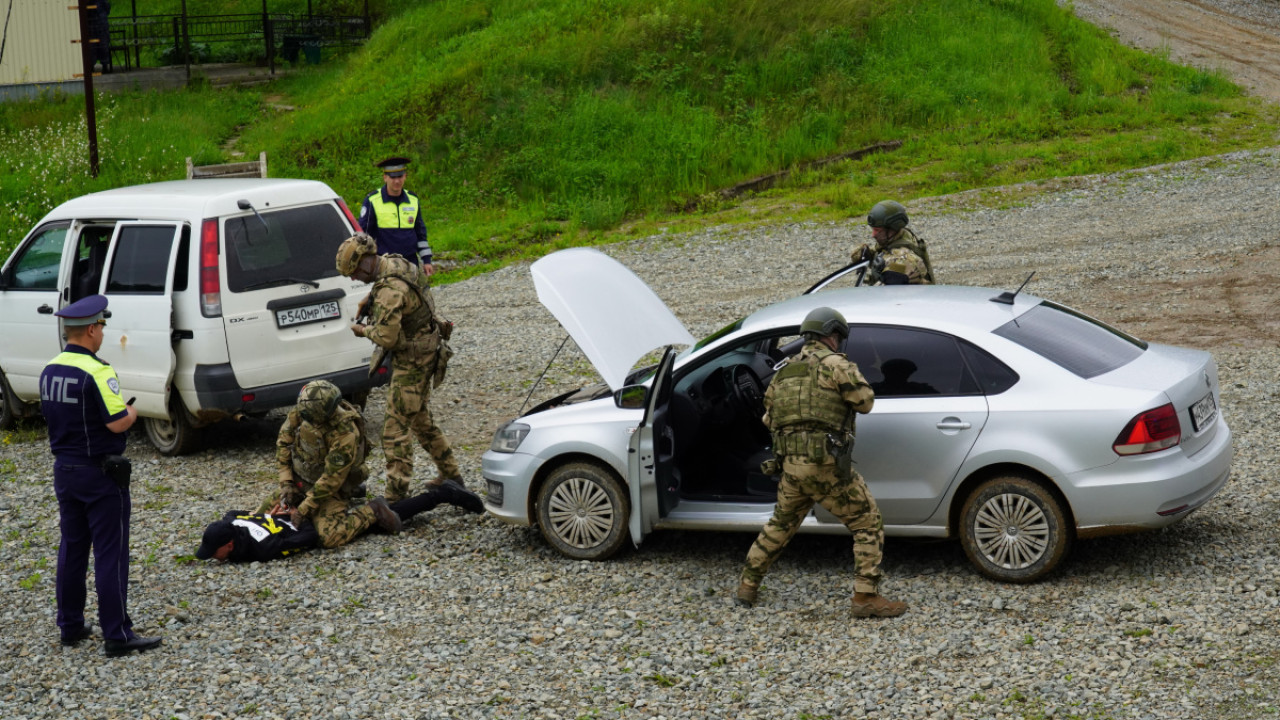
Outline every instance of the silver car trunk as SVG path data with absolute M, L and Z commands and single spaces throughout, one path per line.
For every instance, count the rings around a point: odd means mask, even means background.
M 1212 441 L 1218 431 L 1220 416 L 1220 395 L 1216 363 L 1209 352 L 1157 344 L 1151 344 L 1140 357 L 1120 368 L 1104 375 L 1093 378 L 1093 382 L 1120 387 L 1143 388 L 1164 393 L 1177 411 L 1182 433 L 1180 446 L 1185 454 L 1193 455 Z M 1199 410 L 1198 422 L 1194 415 L 1193 407 Z

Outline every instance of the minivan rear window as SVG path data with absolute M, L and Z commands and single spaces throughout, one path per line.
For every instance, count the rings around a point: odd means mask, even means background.
M 226 220 L 223 227 L 227 261 L 228 289 L 232 292 L 241 292 L 337 276 L 335 257 L 339 244 L 350 235 L 336 204 L 330 203 L 273 211 L 260 211 L 261 220 L 252 213 Z
M 1087 379 L 1109 372 L 1125 365 L 1137 358 L 1146 350 L 1147 344 L 1112 327 L 1065 307 L 1046 301 L 995 330 L 994 334 L 1012 341 L 1040 355 L 1079 376 Z

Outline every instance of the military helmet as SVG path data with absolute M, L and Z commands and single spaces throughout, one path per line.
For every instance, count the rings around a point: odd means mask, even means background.
M 867 219 L 868 225 L 874 228 L 887 228 L 896 233 L 909 223 L 906 208 L 898 202 L 888 200 L 877 203 L 870 211 Z
M 801 333 L 812 333 L 823 337 L 833 334 L 838 334 L 843 340 L 849 336 L 848 324 L 842 314 L 830 307 L 819 307 L 809 312 L 800 326 Z
M 300 392 L 297 404 L 297 408 L 303 420 L 315 424 L 324 423 L 332 416 L 337 408 L 342 397 L 341 392 L 332 382 L 325 380 L 315 380 L 305 385 Z
M 344 276 L 351 276 L 364 256 L 377 253 L 376 241 L 366 233 L 358 233 L 341 242 L 336 257 L 336 268 Z

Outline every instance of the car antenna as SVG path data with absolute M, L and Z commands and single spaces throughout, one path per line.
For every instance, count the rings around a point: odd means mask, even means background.
M 529 392 L 516 417 L 523 415 L 525 408 L 534 391 L 541 382 L 545 375 L 567 342 L 570 336 L 566 334 L 564 339 L 553 355 L 535 383 L 534 383 Z
M 262 224 L 265 230 L 269 235 L 269 228 L 266 222 L 254 207 L 251 202 L 246 199 L 241 199 L 237 201 L 237 205 L 240 210 L 252 210 L 255 215 Z
M 989 299 L 990 301 L 1004 304 L 1013 305 L 1016 297 L 1026 285 L 1034 275 L 1036 271 L 1032 271 L 1015 292 L 1011 293 L 1006 291 L 997 296 Z

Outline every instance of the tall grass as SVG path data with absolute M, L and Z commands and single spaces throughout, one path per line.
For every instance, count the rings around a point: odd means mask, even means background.
M 1052 0 L 738 0 L 413 0 L 403 2 L 360 51 L 329 67 L 280 81 L 269 92 L 287 94 L 294 113 L 253 113 L 254 93 L 232 93 L 226 109 L 196 92 L 191 122 L 174 106 L 167 121 L 183 126 L 182 153 L 208 152 L 237 125 L 248 122 L 239 146 L 269 152 L 273 174 L 323 179 L 354 204 L 381 182 L 374 160 L 402 152 L 413 158 L 408 185 L 422 196 L 434 246 L 444 257 L 481 268 L 508 255 L 534 253 L 609 231 L 628 221 L 663 218 L 692 205 L 724 214 L 725 204 L 713 191 L 759 175 L 803 168 L 808 161 L 887 140 L 902 140 L 901 150 L 794 174 L 771 194 L 789 198 L 788 212 L 859 213 L 886 195 L 903 199 L 1005 182 L 1136 166 L 1275 142 L 1277 110 L 1242 95 L 1225 77 L 1126 49 Z M 144 143 L 160 144 L 140 122 L 127 124 Z M 0 168 L 11 154 L 0 126 Z M 14 231 L 0 218 L 0 244 Z

